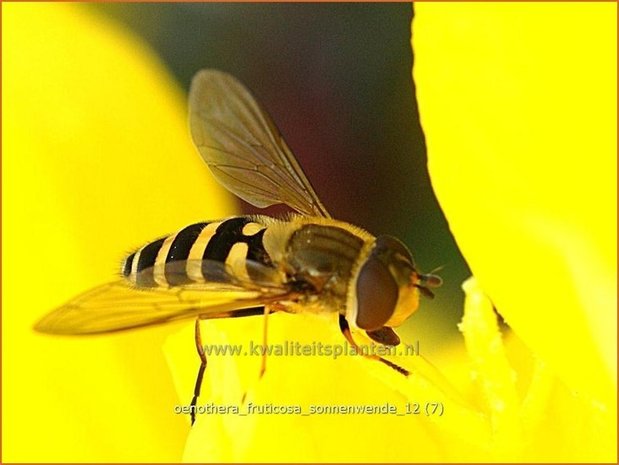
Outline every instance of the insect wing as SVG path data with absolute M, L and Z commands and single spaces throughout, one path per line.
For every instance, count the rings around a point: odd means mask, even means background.
M 250 261 L 246 269 L 261 274 L 260 280 L 245 277 L 226 265 L 213 261 L 181 261 L 173 263 L 168 276 L 187 277 L 186 270 L 196 268 L 197 262 L 201 262 L 202 280 L 192 281 L 182 286 L 143 288 L 138 288 L 125 279 L 101 285 L 73 299 L 41 319 L 34 327 L 38 332 L 69 335 L 105 333 L 164 323 L 203 315 L 209 318 L 225 317 L 236 311 L 296 297 L 277 278 L 272 270 Z
M 229 74 L 215 70 L 202 70 L 193 78 L 189 98 L 189 115 L 192 138 L 201 155 L 218 181 L 230 191 L 254 206 L 263 207 L 283 203 L 304 215 L 330 217 L 271 118 L 259 105 L 246 87 Z
M 233 260 L 224 262 L 206 259 L 192 260 L 177 260 L 141 270 L 139 274 L 151 275 L 163 287 L 181 287 L 185 290 L 208 291 L 258 291 L 266 293 L 278 293 L 285 292 L 287 288 L 284 275 L 275 268 L 244 258 L 239 257 Z M 137 282 L 142 281 L 138 275 Z

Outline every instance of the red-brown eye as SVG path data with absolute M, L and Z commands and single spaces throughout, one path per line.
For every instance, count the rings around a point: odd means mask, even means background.
M 386 265 L 376 255 L 371 255 L 364 265 L 361 268 L 357 280 L 356 286 L 357 308 L 356 325 L 362 329 L 372 331 L 383 327 L 393 314 L 397 303 L 399 291 L 398 286 Z

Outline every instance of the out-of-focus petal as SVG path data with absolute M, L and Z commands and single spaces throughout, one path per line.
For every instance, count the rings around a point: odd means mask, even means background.
M 2 5 L 3 63 L 2 257 L 3 379 L 3 459 L 8 462 L 143 461 L 178 461 L 188 427 L 172 412 L 177 399 L 160 346 L 172 327 L 97 338 L 52 338 L 32 333 L 32 324 L 44 314 L 87 288 L 116 278 L 123 254 L 145 242 L 194 222 L 231 213 L 232 204 L 214 182 L 190 142 L 187 129 L 185 98 L 149 50 L 123 29 L 74 5 L 35 3 Z

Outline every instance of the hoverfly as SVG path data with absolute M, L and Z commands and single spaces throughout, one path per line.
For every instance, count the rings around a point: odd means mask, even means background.
M 257 207 L 284 203 L 299 213 L 283 220 L 262 215 L 233 217 L 217 221 L 197 223 L 149 243 L 127 256 L 121 266 L 121 279 L 95 288 L 73 299 L 40 320 L 34 328 L 43 333 L 81 335 L 113 332 L 189 318 L 196 318 L 196 345 L 201 361 L 192 404 L 196 404 L 206 363 L 199 330 L 199 320 L 267 314 L 271 312 L 330 312 L 339 314 L 340 329 L 350 344 L 356 347 L 350 329 L 362 330 L 377 343 L 392 346 L 399 344 L 399 338 L 393 329 L 405 321 L 418 307 L 419 295 L 433 296 L 430 289 L 441 284 L 439 276 L 419 273 L 409 251 L 403 243 L 391 236 L 375 237 L 358 227 L 331 218 L 272 120 L 243 85 L 231 75 L 215 70 L 202 70 L 193 78 L 189 96 L 189 119 L 192 138 L 200 154 L 218 181 L 235 195 Z M 406 370 L 376 355 L 369 356 L 407 375 Z

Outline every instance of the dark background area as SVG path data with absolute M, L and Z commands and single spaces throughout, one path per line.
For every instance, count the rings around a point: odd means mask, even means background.
M 432 331 L 436 341 L 448 334 L 455 335 L 462 308 L 461 282 L 470 274 L 457 248 L 432 191 L 427 171 L 424 137 L 420 126 L 411 74 L 410 24 L 413 13 L 411 5 L 402 3 L 310 4 L 112 4 L 95 4 L 90 7 L 123 23 L 144 39 L 159 55 L 183 88 L 187 91 L 192 75 L 201 68 L 217 68 L 230 72 L 247 85 L 273 117 L 323 202 L 334 217 L 360 226 L 375 234 L 392 234 L 403 240 L 411 249 L 419 267 L 425 272 L 444 265 L 440 273 L 445 282 L 433 302 L 423 301 L 421 309 L 407 326 L 413 334 L 419 331 Z M 244 204 L 244 212 L 257 212 L 254 208 Z

